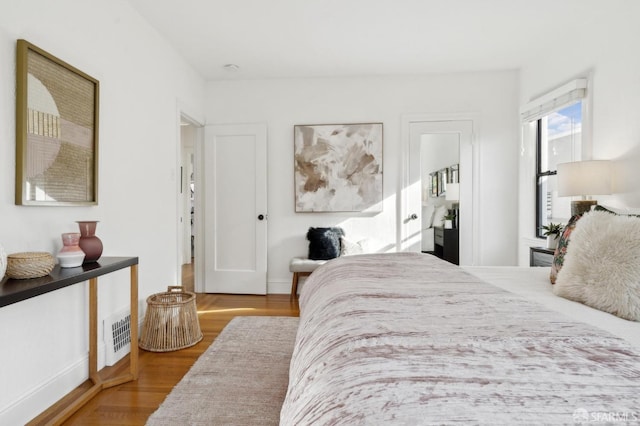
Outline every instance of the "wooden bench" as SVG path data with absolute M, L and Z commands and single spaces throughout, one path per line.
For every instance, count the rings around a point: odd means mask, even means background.
M 290 260 L 289 268 L 293 275 L 292 279 L 291 298 L 297 297 L 297 293 L 298 283 L 300 277 L 308 276 L 318 267 L 322 265 L 328 261 L 324 260 L 313 260 L 306 258 L 300 257 L 296 257 Z

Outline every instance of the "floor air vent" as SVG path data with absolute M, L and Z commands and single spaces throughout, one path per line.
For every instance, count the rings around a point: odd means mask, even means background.
M 131 316 L 129 310 L 123 310 L 114 314 L 110 317 L 104 320 L 104 331 L 106 351 L 105 365 L 112 366 L 130 352 L 130 344 L 131 340 L 130 329 L 130 324 Z

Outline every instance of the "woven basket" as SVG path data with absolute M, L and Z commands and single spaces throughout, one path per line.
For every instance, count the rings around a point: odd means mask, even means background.
M 46 252 L 24 252 L 22 253 L 15 253 L 7 256 L 7 266 L 6 273 L 9 278 L 18 279 L 27 279 L 36 278 L 48 275 L 53 269 L 55 265 L 55 261 L 52 255 Z
M 167 292 L 152 295 L 147 298 L 147 310 L 144 320 L 139 343 L 139 347 L 147 351 L 160 352 L 169 352 L 193 346 L 203 338 L 198 319 L 196 305 L 196 297 L 195 293 L 185 291 L 179 286 L 170 286 Z

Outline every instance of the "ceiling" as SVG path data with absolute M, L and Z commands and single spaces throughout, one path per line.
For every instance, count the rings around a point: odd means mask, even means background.
M 606 9 L 615 8 L 615 3 L 626 0 L 197 0 L 127 0 L 206 80 L 386 75 L 421 74 L 427 73 L 517 69 L 533 57 L 547 49 L 566 48 L 579 40 L 578 35 Z M 236 64 L 241 68 L 233 72 L 224 68 L 224 64 Z

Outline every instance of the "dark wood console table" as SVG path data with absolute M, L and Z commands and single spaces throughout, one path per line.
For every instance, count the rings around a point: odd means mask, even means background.
M 62 423 L 103 389 L 138 379 L 138 257 L 101 257 L 98 262 L 85 264 L 75 268 L 60 268 L 58 264 L 48 276 L 26 280 L 4 279 L 0 282 L 0 307 L 6 306 L 78 283 L 89 281 L 89 381 L 93 383 L 87 390 L 76 396 L 72 402 L 61 409 L 56 404 L 31 421 L 32 425 L 44 422 L 48 424 L 58 425 Z M 130 304 L 131 316 L 130 331 L 131 343 L 129 372 L 121 376 L 105 381 L 98 375 L 97 362 L 97 326 L 98 300 L 97 277 L 130 267 Z

